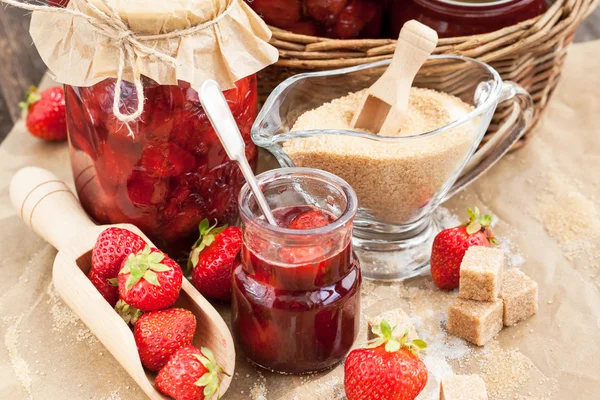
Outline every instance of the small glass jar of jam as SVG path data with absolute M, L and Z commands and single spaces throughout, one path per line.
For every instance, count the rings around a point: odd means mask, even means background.
M 186 83 L 176 85 L 160 85 L 149 79 L 143 81 L 145 102 L 142 115 L 132 122 L 121 122 L 113 113 L 112 109 L 116 79 L 109 78 L 89 87 L 65 86 L 70 154 L 77 192 L 84 209 L 99 223 L 132 223 L 139 227 L 155 244 L 175 258 L 186 258 L 191 245 L 197 238 L 198 223 L 204 218 L 230 224 L 238 220 L 237 197 L 244 181 L 238 167 L 230 161 L 200 104 L 198 93 Z M 238 81 L 235 88 L 224 93 L 246 143 L 246 155 L 252 166 L 256 164 L 257 154 L 256 147 L 250 138 L 250 130 L 257 113 L 257 82 L 254 74 Z M 130 113 L 137 108 L 137 97 L 133 83 L 123 82 L 120 106 L 122 113 Z
M 357 201 L 354 191 L 345 181 L 327 172 L 305 168 L 285 168 L 262 173 L 258 178 L 278 225 L 271 225 L 266 222 L 247 185 L 242 189 L 239 200 L 243 234 L 242 262 L 233 272 L 233 333 L 240 347 L 249 359 L 260 366 L 279 373 L 298 374 L 324 370 L 340 362 L 351 348 L 359 329 L 360 293 L 361 274 L 358 261 L 352 250 L 351 237 L 353 222 L 357 209 Z M 313 222 L 314 214 L 321 219 L 318 225 L 297 225 Z
M 413 19 L 420 21 L 438 32 L 439 37 L 443 38 L 473 35 L 487 33 L 501 29 L 540 15 L 546 11 L 548 7 L 546 0 L 402 0 L 390 2 L 391 9 L 390 13 L 392 33 L 397 37 L 404 23 Z

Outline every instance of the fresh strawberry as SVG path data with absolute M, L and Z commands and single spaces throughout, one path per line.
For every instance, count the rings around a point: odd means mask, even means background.
M 294 218 L 292 220 L 288 226 L 288 228 L 298 230 L 305 230 L 314 229 L 326 226 L 332 223 L 335 219 L 330 214 L 322 212 L 321 210 L 309 210 L 299 214 Z
M 264 20 L 268 24 L 275 25 L 284 28 L 298 21 L 302 15 L 302 5 L 300 0 L 253 0 L 250 5 Z
M 434 282 L 438 288 L 445 290 L 453 289 L 459 287 L 460 266 L 463 258 L 468 248 L 472 246 L 480 246 L 489 247 L 496 242 L 490 227 L 492 220 L 492 216 L 488 215 L 480 216 L 479 208 L 474 208 L 474 210 L 468 209 L 469 222 L 460 226 L 443 230 L 435 237 L 433 244 L 430 264 L 432 277 Z
M 31 87 L 29 92 L 26 97 L 26 101 L 19 104 L 23 112 L 27 112 L 26 122 L 26 126 L 31 134 L 42 139 L 50 141 L 59 141 L 67 138 L 67 128 L 65 114 L 65 97 L 63 89 L 59 87 L 53 87 L 38 93 L 36 87 Z
M 104 230 L 98 237 L 92 252 L 92 270 L 99 276 L 110 278 L 116 278 L 123 262 L 130 254 L 139 252 L 146 247 L 146 242 L 138 235 L 126 229 L 112 227 Z
M 115 306 L 118 299 L 118 288 L 109 282 L 110 279 L 116 278 L 118 274 L 124 259 L 130 255 L 143 249 L 146 245 L 145 241 L 138 235 L 126 229 L 112 227 L 105 230 L 99 235 L 92 251 L 92 265 L 88 277 L 97 289 L 112 306 Z
M 348 1 L 349 0 L 305 0 L 305 5 L 308 13 L 311 17 L 320 22 L 326 24 L 334 24 Z
M 134 329 L 134 336 L 138 350 L 143 366 L 151 371 L 158 371 L 166 364 L 169 359 L 176 351 L 185 346 L 191 345 L 196 327 L 196 319 L 193 313 L 188 310 L 177 308 L 156 311 L 144 314 L 136 321 Z
M 88 278 L 98 291 L 113 308 L 119 299 L 118 292 L 118 287 L 114 285 L 110 282 L 108 278 L 99 275 L 92 268 L 88 274 Z
M 123 262 L 123 266 L 118 275 L 119 296 L 126 303 L 145 312 L 159 310 L 172 306 L 178 297 L 182 282 L 182 271 L 177 263 L 159 250 L 147 246 L 141 251 L 131 255 Z
M 242 233 L 239 228 L 226 226 L 216 227 L 217 223 L 210 227 L 208 219 L 203 219 L 199 225 L 200 237 L 193 246 L 188 261 L 188 265 L 192 269 L 192 280 L 195 287 L 204 295 L 211 298 L 226 301 L 231 300 L 231 280 L 234 263 L 242 247 Z
M 185 346 L 180 349 L 172 356 L 164 367 L 159 372 L 156 378 L 155 383 L 159 391 L 168 396 L 176 400 L 197 400 L 210 399 L 218 390 L 219 386 L 220 374 L 225 373 L 217 363 L 214 356 L 210 350 L 204 347 L 200 349 L 193 346 Z
M 424 388 L 428 379 L 428 372 L 425 365 L 418 355 L 420 351 L 427 347 L 426 343 L 418 338 L 407 344 L 408 331 L 399 341 L 393 338 L 393 329 L 385 320 L 381 322 L 379 337 L 373 340 L 368 348 L 355 349 L 347 357 L 344 368 L 344 386 L 348 400 L 394 399 L 395 400 L 414 400 Z

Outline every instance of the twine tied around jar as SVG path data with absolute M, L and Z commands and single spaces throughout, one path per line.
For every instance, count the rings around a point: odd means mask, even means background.
M 76 3 L 74 8 L 64 8 L 32 4 L 16 0 L 0 0 L 0 2 L 19 8 L 31 11 L 38 11 L 50 13 L 60 13 L 83 19 L 100 34 L 111 40 L 119 51 L 117 77 L 112 110 L 117 119 L 125 123 L 133 121 L 140 117 L 143 112 L 145 101 L 140 71 L 135 61 L 136 54 L 155 58 L 176 65 L 176 59 L 153 48 L 143 43 L 145 41 L 165 40 L 193 34 L 217 23 L 227 15 L 238 0 L 232 0 L 224 11 L 211 20 L 189 28 L 171 31 L 167 33 L 151 35 L 140 34 L 130 30 L 128 26 L 120 17 L 117 11 L 105 0 L 98 0 L 105 6 L 107 11 L 102 11 L 89 0 L 70 0 Z M 129 63 L 132 70 L 137 99 L 137 108 L 132 114 L 123 114 L 120 110 L 119 104 L 121 99 L 121 86 L 126 63 Z M 81 6 L 86 7 L 90 14 L 77 10 Z

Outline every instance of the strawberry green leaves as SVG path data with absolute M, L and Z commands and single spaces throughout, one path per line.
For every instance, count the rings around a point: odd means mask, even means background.
M 493 219 L 492 215 L 487 214 L 482 216 L 481 217 L 479 208 L 477 207 L 472 208 L 474 209 L 468 208 L 467 211 L 469 217 L 469 221 L 466 225 L 466 231 L 469 235 L 473 235 L 479 232 L 484 232 L 489 241 L 493 246 L 498 244 L 491 230 L 491 226 Z
M 213 354 L 208 348 L 202 346 L 201 351 L 202 355 L 194 354 L 195 358 L 202 363 L 204 367 L 208 370 L 195 384 L 197 386 L 204 387 L 203 392 L 205 398 L 211 398 L 217 391 L 219 384 L 219 374 L 224 373 L 227 375 L 217 363 Z
M 220 227 L 216 227 L 218 223 L 215 219 L 214 225 L 210 226 L 209 220 L 204 218 L 199 225 L 199 232 L 200 234 L 198 240 L 194 244 L 188 260 L 188 270 L 195 268 L 198 263 L 199 257 L 201 252 L 207 247 L 214 242 L 217 235 L 224 231 L 228 227 L 225 225 Z
M 160 252 L 152 252 L 150 246 L 146 245 L 146 247 L 140 252 L 136 254 L 130 254 L 119 274 L 130 274 L 126 282 L 125 289 L 128 291 L 142 279 L 155 286 L 160 286 L 156 273 L 169 271 L 171 267 L 161 263 L 166 256 Z
M 131 306 L 124 301 L 120 299 L 116 304 L 115 309 L 117 312 L 126 323 L 129 324 L 135 325 L 135 324 L 139 318 L 143 313 L 142 311 L 136 308 Z
M 378 336 L 374 339 L 368 342 L 368 348 L 375 348 L 384 345 L 387 352 L 396 352 L 403 348 L 405 348 L 415 355 L 425 350 L 427 346 L 426 342 L 420 339 L 416 339 L 408 343 L 408 330 L 406 330 L 403 336 L 399 340 L 393 337 L 393 332 L 396 327 L 391 327 L 387 321 L 383 320 L 378 327 L 373 325 L 372 332 Z

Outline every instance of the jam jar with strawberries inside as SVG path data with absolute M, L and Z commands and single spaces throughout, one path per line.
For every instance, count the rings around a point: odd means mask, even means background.
M 131 122 L 122 122 L 112 113 L 116 79 L 109 78 L 89 87 L 65 86 L 70 154 L 78 196 L 85 210 L 99 223 L 133 223 L 151 238 L 157 246 L 176 258 L 185 257 L 197 235 L 199 222 L 205 218 L 231 224 L 238 219 L 237 198 L 244 181 L 238 167 L 230 161 L 200 104 L 198 93 L 186 83 L 180 81 L 180 85 L 160 85 L 145 77 L 143 81 L 144 108 L 140 117 Z M 257 82 L 254 74 L 237 81 L 235 87 L 224 93 L 246 143 L 246 155 L 252 166 L 256 163 L 257 151 L 249 136 L 251 127 L 257 112 Z M 124 81 L 121 87 L 120 112 L 130 114 L 138 107 L 137 93 L 133 84 Z
M 384 0 L 246 0 L 251 7 L 269 24 L 276 27 L 288 30 L 294 33 L 313 36 L 322 36 L 340 39 L 369 38 L 376 38 L 381 37 Z
M 233 333 L 239 345 L 248 358 L 259 366 L 281 373 L 298 374 L 324 370 L 340 362 L 350 349 L 356 337 L 359 327 L 361 273 L 359 263 L 352 249 L 351 238 L 353 222 L 357 209 L 357 200 L 354 191 L 345 181 L 327 172 L 305 168 L 288 168 L 269 171 L 257 177 L 278 225 L 270 225 L 265 219 L 247 185 L 241 190 L 239 204 L 242 221 L 243 245 L 240 265 L 233 270 Z

